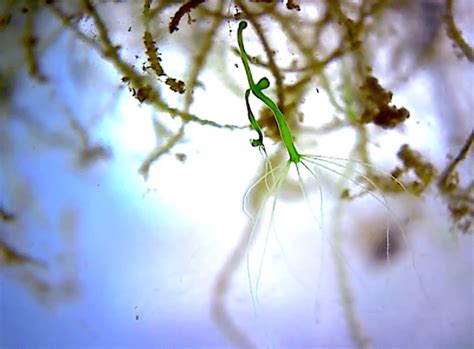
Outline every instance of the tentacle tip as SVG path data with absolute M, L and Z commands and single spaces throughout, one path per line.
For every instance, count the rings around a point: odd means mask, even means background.
M 241 21 L 239 24 L 239 30 L 242 30 L 246 28 L 248 24 L 247 23 L 246 21 Z

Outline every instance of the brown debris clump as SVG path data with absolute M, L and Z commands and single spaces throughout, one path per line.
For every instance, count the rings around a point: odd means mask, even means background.
M 360 121 L 365 124 L 372 123 L 385 129 L 391 129 L 403 123 L 410 115 L 409 111 L 404 108 L 398 108 L 395 106 L 390 105 L 393 96 L 392 92 L 384 89 L 380 84 L 377 78 L 370 76 L 368 76 L 361 87 L 361 92 L 363 100 L 364 109 Z
M 408 190 L 412 193 L 417 195 L 423 192 L 433 181 L 437 173 L 433 165 L 422 156 L 422 154 L 417 151 L 413 150 L 405 143 L 400 149 L 397 155 L 403 163 L 404 167 L 394 171 L 397 177 L 412 170 L 418 178 L 407 184 Z
M 165 82 L 170 88 L 173 91 L 182 94 L 185 92 L 185 85 L 183 81 L 168 77 Z

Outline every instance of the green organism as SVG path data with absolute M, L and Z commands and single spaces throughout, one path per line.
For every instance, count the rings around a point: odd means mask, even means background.
M 309 205 L 315 219 L 322 229 L 322 211 L 323 191 L 313 166 L 341 177 L 358 187 L 362 193 L 360 196 L 366 193 L 384 207 L 387 213 L 386 240 L 386 256 L 389 261 L 389 243 L 390 225 L 395 223 L 406 242 L 404 231 L 391 210 L 385 197 L 381 192 L 374 181 L 360 171 L 353 169 L 357 165 L 380 172 L 389 177 L 399 185 L 406 193 L 406 188 L 398 179 L 387 173 L 378 169 L 372 164 L 355 160 L 317 155 L 303 154 L 298 151 L 294 142 L 294 137 L 284 115 L 276 103 L 262 91 L 270 86 L 269 78 L 263 77 L 256 84 L 250 68 L 250 58 L 244 47 L 243 32 L 247 25 L 247 21 L 240 21 L 237 36 L 240 56 L 245 69 L 249 87 L 245 92 L 245 99 L 250 126 L 258 134 L 258 138 L 251 140 L 252 146 L 257 147 L 264 152 L 266 164 L 266 171 L 247 191 L 244 197 L 244 211 L 252 221 L 255 229 L 261 213 L 260 208 L 255 220 L 246 210 L 246 203 L 251 191 L 264 180 L 268 191 L 267 199 L 272 196 L 270 223 L 273 221 L 278 194 L 292 164 L 295 166 L 298 179 L 298 186 L 304 198 Z M 253 113 L 250 107 L 249 98 L 251 93 L 266 105 L 271 111 L 277 124 L 282 142 L 289 157 L 287 161 L 275 167 L 272 166 L 265 149 L 263 131 Z M 308 171 L 319 189 L 319 197 L 321 210 L 319 219 L 311 208 L 301 172 L 301 165 Z M 258 288 L 264 256 L 261 257 L 260 265 L 254 288 L 251 276 L 249 258 L 249 252 L 255 232 L 251 233 L 247 257 L 247 275 L 249 280 L 251 297 L 255 308 Z M 350 176 L 348 171 L 357 174 L 357 179 Z M 374 194 L 374 191 L 380 193 L 380 195 Z M 345 196 L 343 191 L 341 198 Z M 268 230 L 266 239 L 268 239 Z
M 243 32 L 247 25 L 247 21 L 240 21 L 237 36 L 240 54 L 245 70 L 249 86 L 245 93 L 245 98 L 250 126 L 258 133 L 258 138 L 251 140 L 252 146 L 261 148 L 265 151 L 263 140 L 263 131 L 251 110 L 249 102 L 249 97 L 251 93 L 260 100 L 272 111 L 279 130 L 281 139 L 288 153 L 289 158 L 284 168 L 286 172 L 292 163 L 295 165 L 300 181 L 301 179 L 299 164 L 309 171 L 316 181 L 318 179 L 309 164 L 316 165 L 328 171 L 342 176 L 358 186 L 362 185 L 356 180 L 349 177 L 329 166 L 335 166 L 345 170 L 346 165 L 340 164 L 340 161 L 357 164 L 382 172 L 390 177 L 404 189 L 404 185 L 394 177 L 376 168 L 372 164 L 359 161 L 334 157 L 328 157 L 319 155 L 301 154 L 297 149 L 294 142 L 294 137 L 285 117 L 275 102 L 262 91 L 270 86 L 269 78 L 263 77 L 256 84 L 250 68 L 249 60 L 249 56 L 245 50 L 243 40 Z M 368 177 L 359 172 L 355 171 L 368 185 L 378 189 L 375 183 Z M 278 169 L 276 168 L 270 171 L 272 175 Z M 266 176 L 270 175 L 267 172 Z

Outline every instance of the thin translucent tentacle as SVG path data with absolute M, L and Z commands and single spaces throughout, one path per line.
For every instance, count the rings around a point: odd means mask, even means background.
M 367 193 L 378 202 L 386 209 L 389 214 L 386 221 L 386 241 L 387 245 L 386 250 L 386 254 L 387 262 L 390 263 L 390 222 L 393 221 L 397 222 L 395 215 L 391 209 L 385 196 L 386 195 L 381 194 L 382 198 L 381 200 L 377 195 L 370 191 Z M 334 162 L 320 158 L 316 161 L 315 159 L 311 158 L 306 158 L 306 162 L 307 161 L 315 165 L 327 170 L 340 176 L 348 180 L 353 183 L 359 187 L 363 186 L 356 180 L 342 173 L 320 163 L 321 162 L 325 162 L 337 166 L 344 167 L 344 166 Z M 366 176 L 355 170 L 354 171 L 376 189 L 376 190 L 381 192 L 376 184 Z M 401 235 L 405 236 L 404 230 Z
M 255 295 L 258 300 L 258 288 L 262 272 L 263 265 L 266 253 L 268 243 L 271 229 L 272 229 L 273 221 L 274 216 L 279 192 L 281 188 L 284 179 L 287 173 L 290 166 L 291 162 L 288 161 L 282 171 L 280 176 L 278 176 L 277 181 L 274 185 L 271 193 L 270 191 L 270 196 L 273 196 L 272 209 L 271 207 L 270 223 L 265 236 L 264 248 L 262 254 L 257 275 L 255 287 Z
M 330 160 L 335 160 L 344 162 L 357 164 L 374 170 L 384 175 L 385 175 L 393 180 L 402 188 L 405 193 L 410 194 L 404 183 L 400 181 L 397 177 L 393 176 L 390 172 L 381 169 L 370 163 L 358 160 L 327 156 L 315 155 L 310 155 L 306 154 L 301 156 L 307 159 L 312 159 L 318 161 L 324 161 L 344 168 L 344 165 L 339 164 Z M 359 174 L 361 172 L 354 171 Z
M 353 183 L 360 188 L 363 188 L 363 185 L 356 180 L 340 172 L 318 162 L 320 161 L 332 164 L 336 166 L 345 167 L 342 165 L 328 161 L 320 159 L 317 161 L 312 159 L 310 158 L 306 158 L 306 162 L 307 161 L 328 171 L 336 174 L 344 178 Z M 373 193 L 369 191 L 367 194 L 371 196 L 381 204 L 388 210 L 390 211 L 390 209 L 387 201 L 385 195 L 381 194 L 383 199 L 381 199 Z M 377 190 L 381 192 L 377 185 L 369 178 L 358 171 L 354 171 L 359 175 Z
M 325 234 L 323 216 L 324 218 L 323 205 L 323 191 L 321 186 L 316 175 L 303 161 L 299 161 L 309 172 L 314 179 L 317 184 L 319 190 L 320 198 L 320 220 L 318 220 L 316 215 L 312 208 L 304 186 L 298 166 L 297 167 L 298 180 L 300 185 L 301 190 L 307 203 L 311 213 L 316 221 L 320 226 L 321 234 L 320 262 L 320 266 L 318 275 L 317 280 L 317 294 L 320 294 L 321 292 L 322 279 L 324 267 L 324 245 L 323 243 L 327 238 Z
M 386 228 L 386 254 L 387 262 L 390 263 L 390 224 L 395 224 L 397 229 L 401 233 L 402 238 L 410 252 L 411 258 L 411 263 L 423 292 L 429 301 L 429 297 L 420 274 L 416 265 L 414 250 L 408 240 L 405 230 L 390 207 L 385 196 L 378 186 L 369 178 L 358 171 L 354 170 L 355 174 L 356 173 L 374 188 L 381 193 L 382 199 L 373 193 L 369 191 L 368 194 L 381 204 L 387 210 L 388 214 Z M 332 160 L 344 161 L 369 167 L 378 171 L 386 174 L 399 184 L 406 193 L 409 193 L 404 184 L 392 175 L 384 171 L 379 169 L 374 165 L 356 160 L 346 159 L 334 157 L 329 157 L 313 155 L 303 155 L 302 158 L 311 163 L 343 177 L 360 187 L 362 186 L 355 180 L 331 168 L 320 163 L 323 162 L 340 167 L 346 167 Z
M 319 221 L 317 217 L 313 210 L 312 210 L 310 202 L 303 184 L 298 165 L 297 167 L 297 171 L 298 175 L 299 183 L 301 190 L 313 216 L 318 223 L 322 231 L 323 229 L 324 223 L 323 218 L 324 220 L 323 209 L 323 191 L 321 186 L 315 173 L 303 162 L 301 162 L 303 166 L 307 169 L 314 179 L 318 187 L 320 199 L 320 219 Z
M 331 249 L 341 261 L 343 261 L 346 266 L 351 270 L 352 274 L 357 276 L 358 273 L 353 269 L 351 265 L 338 249 L 335 248 L 331 240 L 327 237 L 323 228 L 323 225 L 321 229 L 322 235 L 322 240 L 326 241 Z M 305 163 L 305 158 L 301 162 L 310 173 L 318 183 L 318 178 L 312 169 Z M 320 272 L 318 286 L 319 291 L 321 287 L 322 273 L 324 269 L 321 266 Z M 321 265 L 323 267 L 324 259 L 324 249 L 322 244 L 321 259 Z M 323 217 L 323 207 L 321 203 L 321 217 Z M 322 200 L 322 188 L 321 188 L 320 196 L 320 200 Z M 321 225 L 323 222 L 321 219 Z
M 257 301 L 256 294 L 254 291 L 253 284 L 251 276 L 250 263 L 250 251 L 255 235 L 256 230 L 264 209 L 268 199 L 273 196 L 276 201 L 276 195 L 274 195 L 275 189 L 277 183 L 274 182 L 269 191 L 267 195 L 264 196 L 264 198 L 259 206 L 255 220 L 249 213 L 247 212 L 245 202 L 253 189 L 261 182 L 271 174 L 266 172 L 265 174 L 252 184 L 247 190 L 244 197 L 244 211 L 251 221 L 252 225 L 252 229 L 249 235 L 249 239 L 247 244 L 246 253 L 247 274 L 254 312 L 257 313 Z M 280 170 L 288 165 L 288 163 L 282 164 L 272 169 L 271 173 Z
M 268 173 L 266 172 L 270 173 L 271 177 L 271 183 L 274 183 L 275 181 L 274 173 L 271 161 L 266 152 L 264 148 L 263 151 L 264 151 L 265 165 L 265 172 Z M 268 177 L 265 178 L 265 184 L 268 192 L 269 191 L 271 190 L 271 186 L 269 184 L 267 179 Z
M 285 164 L 283 164 L 273 168 L 268 172 L 267 172 L 256 180 L 249 186 L 244 195 L 242 202 L 242 209 L 245 215 L 251 220 L 252 224 L 256 223 L 255 222 L 254 217 L 252 217 L 252 216 L 247 209 L 247 203 L 250 192 L 260 183 L 268 178 L 268 176 L 273 175 L 274 172 L 279 170 Z

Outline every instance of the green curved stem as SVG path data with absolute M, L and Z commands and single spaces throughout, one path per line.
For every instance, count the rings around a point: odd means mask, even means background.
M 254 116 L 250 107 L 249 101 L 249 97 L 251 90 L 247 89 L 245 93 L 245 98 L 248 115 L 249 120 L 252 128 L 258 133 L 258 138 L 256 139 L 252 139 L 250 144 L 254 147 L 263 147 L 264 149 L 263 138 L 263 131 L 262 131 L 260 126 Z
M 243 31 L 247 26 L 247 22 L 242 20 L 239 24 L 237 36 L 240 54 L 245 70 L 250 89 L 250 91 L 268 107 L 271 109 L 277 123 L 280 133 L 281 138 L 290 156 L 290 161 L 296 164 L 300 161 L 301 157 L 294 144 L 293 137 L 290 129 L 283 114 L 274 101 L 261 91 L 270 86 L 268 79 L 264 77 L 255 84 L 250 68 L 249 61 L 249 57 L 245 50 L 243 42 Z M 251 127 L 261 135 L 261 129 L 254 117 L 254 123 L 251 119 Z M 248 103 L 248 92 L 246 95 L 246 102 Z M 252 140 L 252 146 L 254 141 L 260 141 L 258 140 Z M 250 111 L 249 106 L 248 109 Z

